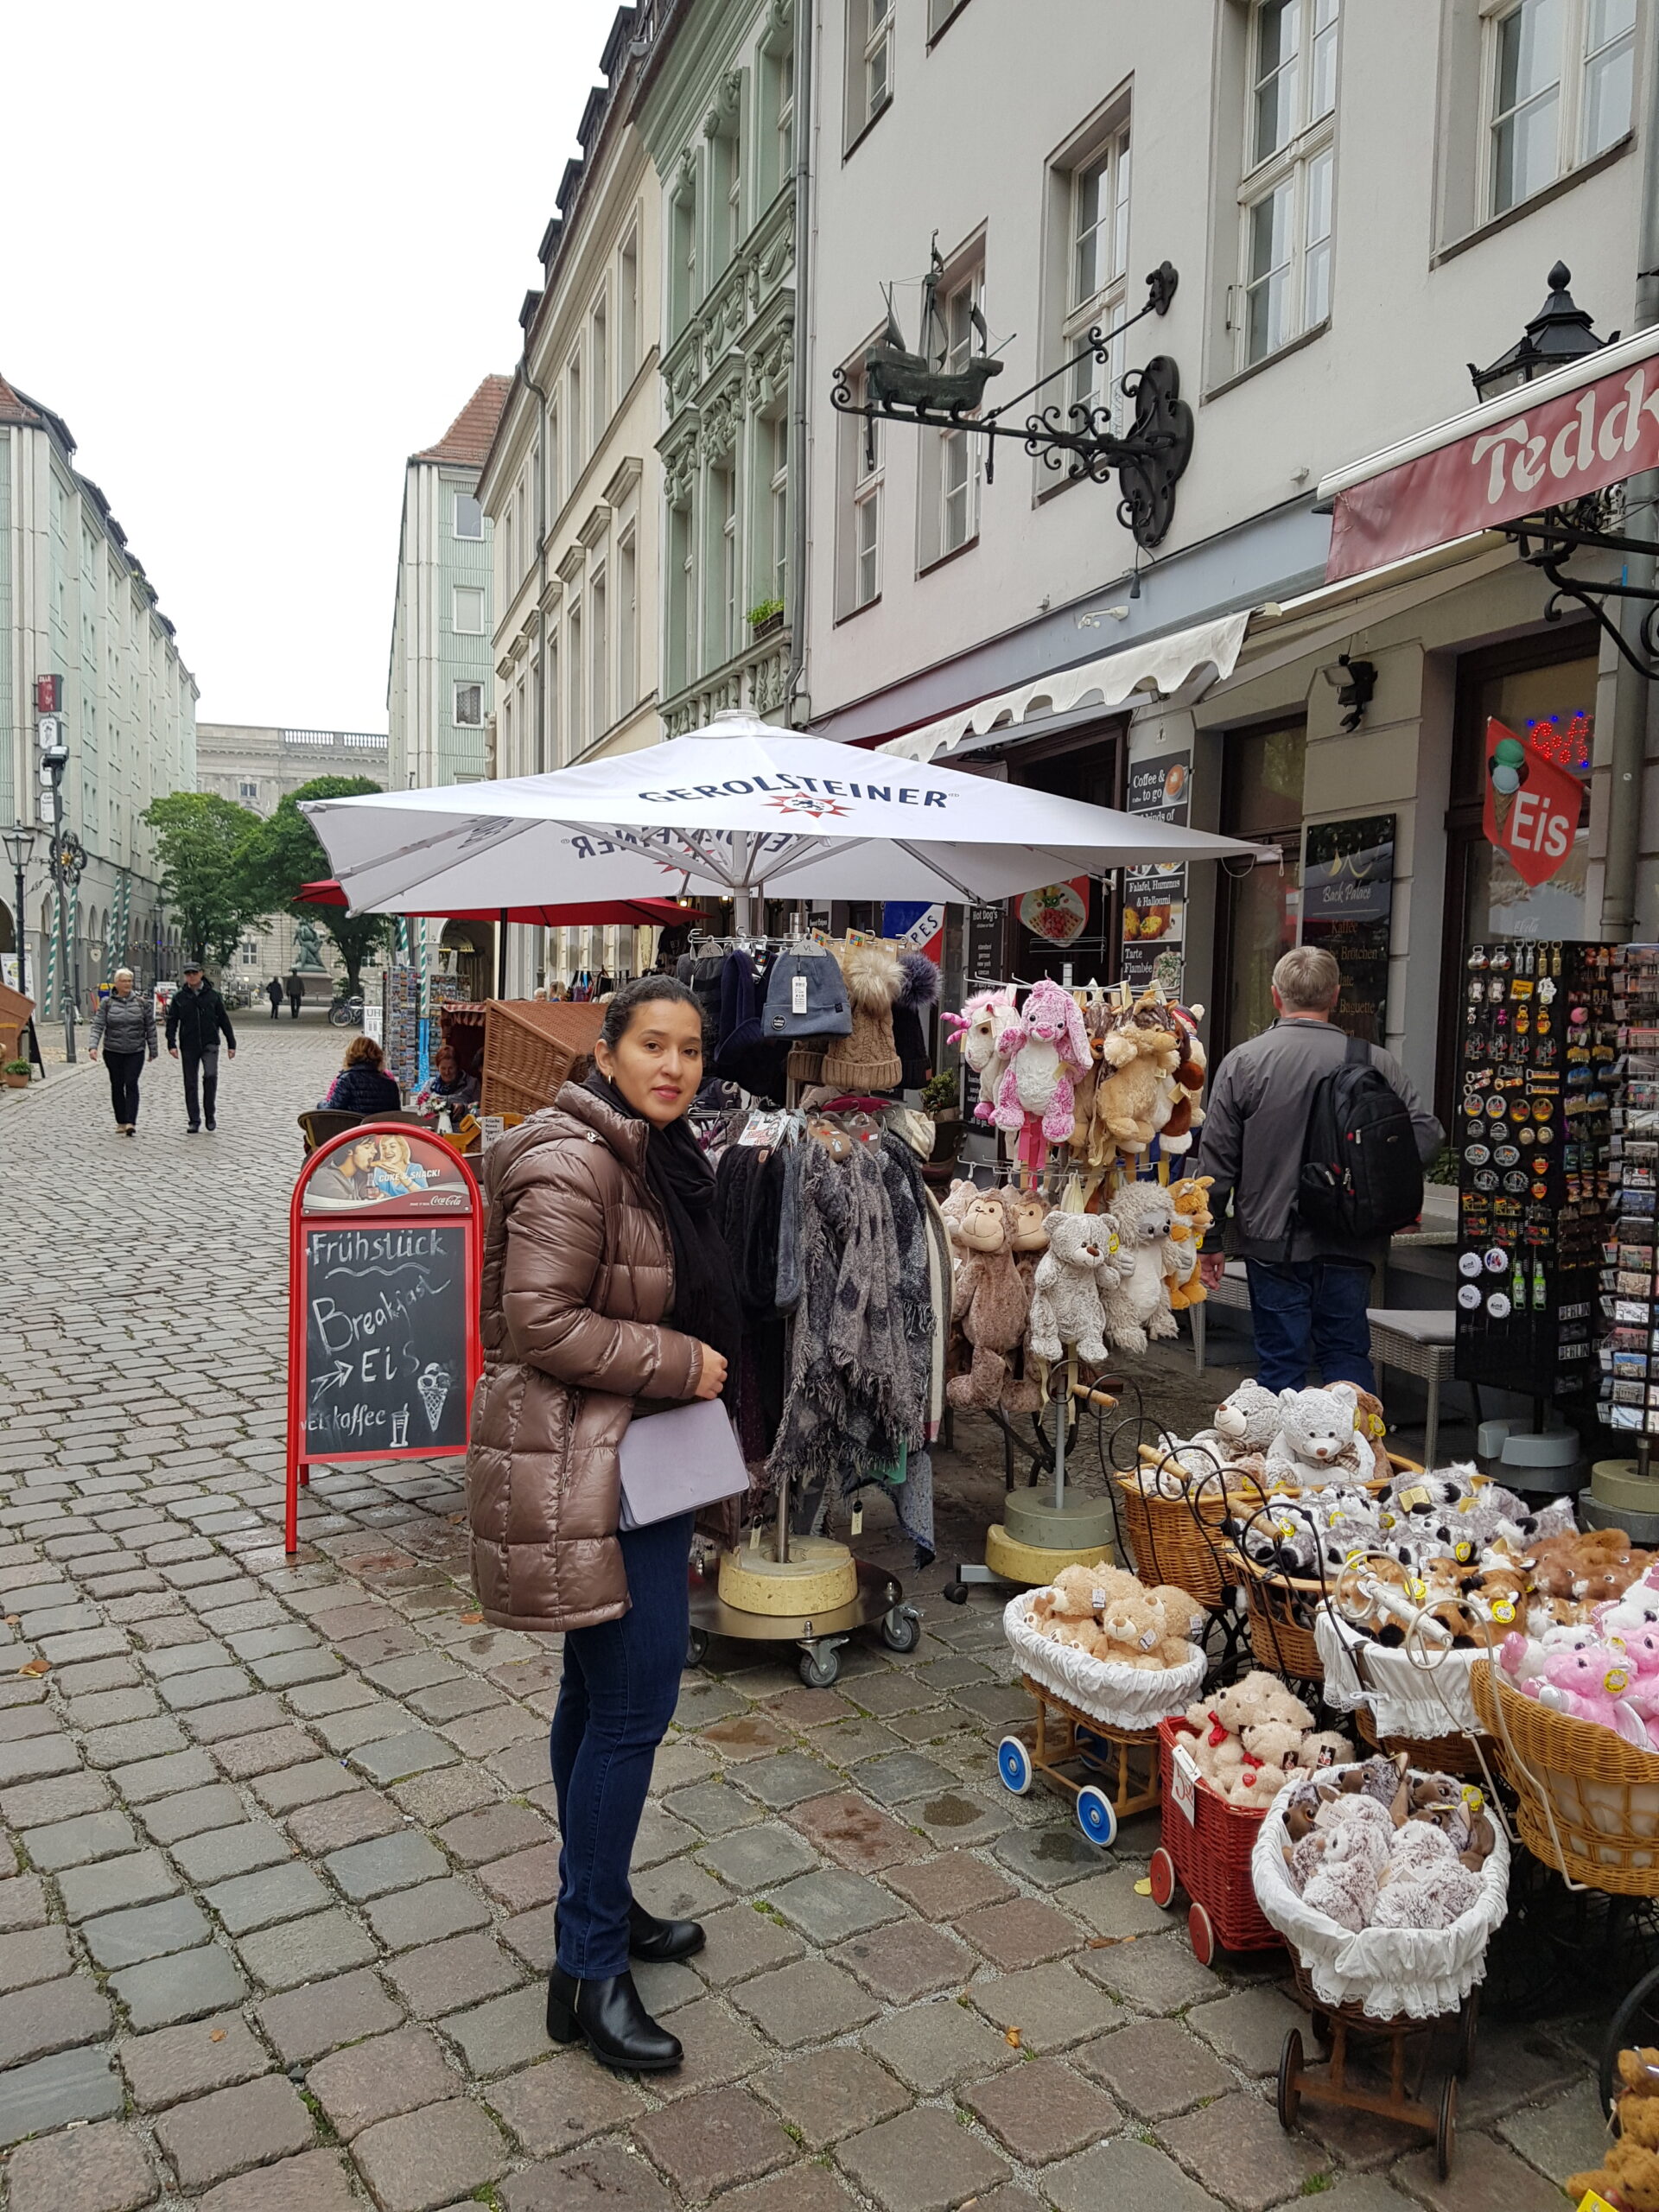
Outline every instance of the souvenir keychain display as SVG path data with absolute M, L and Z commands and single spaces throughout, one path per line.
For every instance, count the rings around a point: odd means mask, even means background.
M 1611 1189 L 1602 1258 L 1599 1308 L 1603 1325 L 1599 1413 L 1607 1427 L 1646 1437 L 1659 1432 L 1659 1290 L 1656 1287 L 1656 1182 L 1659 1178 L 1659 944 L 1628 944 L 1617 950 L 1612 977 L 1618 1049 L 1611 1099 L 1609 1173 Z
M 1460 1166 L 1455 1372 L 1460 1379 L 1567 1402 L 1586 1394 L 1599 1317 L 1596 1304 L 1608 1182 L 1609 1084 L 1618 1046 L 1613 995 L 1613 946 L 1516 939 L 1473 946 L 1465 972 L 1454 1135 Z

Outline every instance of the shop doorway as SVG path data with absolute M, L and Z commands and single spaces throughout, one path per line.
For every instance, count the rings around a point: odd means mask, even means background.
M 464 988 L 467 1000 L 478 1004 L 496 995 L 495 955 L 496 924 L 488 920 L 471 918 L 465 921 L 451 920 L 446 923 L 439 939 L 440 953 L 451 956 L 450 967 Z
M 1108 881 L 1090 877 L 1046 888 L 1009 903 L 1013 973 L 1028 982 L 1045 976 L 1062 982 L 1115 982 L 1120 972 L 1121 875 L 1116 872 Z M 1120 721 L 1021 747 L 1010 763 L 1010 779 L 1035 790 L 1118 810 L 1125 806 L 1126 725 Z
M 1304 719 L 1224 734 L 1220 829 L 1223 834 L 1277 848 L 1278 858 L 1245 865 L 1222 863 L 1217 873 L 1215 1006 L 1211 1010 L 1211 1065 L 1233 1047 L 1265 1030 L 1274 1020 L 1270 982 L 1276 961 L 1297 943 L 1300 895 L 1300 860 L 1306 737 Z
M 1599 917 L 1587 911 L 1589 761 L 1592 754 L 1599 667 L 1596 626 L 1585 622 L 1546 638 L 1533 638 L 1463 656 L 1459 664 L 1447 832 L 1446 901 L 1435 1087 L 1435 1111 L 1450 1126 L 1467 957 L 1471 945 L 1499 938 L 1585 941 L 1596 937 Z M 1540 886 L 1529 887 L 1484 833 L 1486 725 L 1493 716 L 1523 739 L 1541 726 L 1550 725 L 1566 766 L 1582 762 L 1584 796 L 1572 852 L 1560 871 Z

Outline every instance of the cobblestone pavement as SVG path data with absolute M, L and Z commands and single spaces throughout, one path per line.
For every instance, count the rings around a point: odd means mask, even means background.
M 1144 1820 L 1105 1856 L 1085 1846 L 1055 1795 L 1010 1799 L 991 1777 L 993 1740 L 1020 1713 L 992 1603 L 946 1606 L 943 1565 L 918 1583 L 926 1633 L 909 1659 L 854 1645 L 836 1691 L 807 1692 L 784 1659 L 724 1645 L 686 1683 L 637 1853 L 637 1890 L 651 1908 L 703 1917 L 709 1946 L 690 1966 L 640 1973 L 645 1995 L 685 2041 L 683 2073 L 637 2086 L 547 2044 L 542 2018 L 557 1857 L 544 1738 L 559 1658 L 550 1642 L 484 1629 L 467 1592 L 457 1462 L 340 1471 L 315 1483 L 296 1565 L 280 1548 L 286 1203 L 298 1151 L 292 1115 L 321 1091 L 340 1039 L 253 1021 L 222 1086 L 219 1134 L 187 1139 L 171 1065 L 151 1073 L 137 1141 L 113 1135 L 101 1072 L 82 1069 L 0 1102 L 10 1226 L 0 1354 L 13 1410 L 0 1449 L 0 2178 L 10 2212 L 109 2212 L 189 2202 L 219 2212 L 410 2212 L 463 2204 L 659 2212 L 715 2202 L 726 2212 L 1137 2208 L 1247 2212 L 1327 2190 L 1334 2212 L 1547 2210 L 1599 2141 L 1585 2056 L 1556 2030 L 1490 2027 L 1463 2094 L 1464 2133 L 1453 2182 L 1440 2185 L 1415 2136 L 1308 2105 L 1298 2133 L 1281 2133 L 1269 2082 L 1292 2008 L 1270 1968 L 1205 1972 L 1136 1883 L 1155 1837 Z M 995 1461 L 941 1466 L 958 1541 L 995 1485 Z

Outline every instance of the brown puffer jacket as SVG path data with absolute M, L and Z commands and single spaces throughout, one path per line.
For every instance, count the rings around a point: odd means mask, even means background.
M 588 1090 L 567 1084 L 554 1103 L 499 1141 L 488 1158 L 490 1205 L 482 1266 L 481 1326 L 485 1365 L 474 1400 L 467 1487 L 474 1586 L 486 1621 L 499 1627 L 559 1632 L 620 1617 L 629 1605 L 625 1567 L 616 1536 L 619 1510 L 618 1449 L 636 1398 L 684 1402 L 694 1395 L 702 1357 L 698 1339 L 660 1323 L 672 1299 L 672 1254 L 665 1220 L 643 1180 L 647 1123 L 626 1118 Z

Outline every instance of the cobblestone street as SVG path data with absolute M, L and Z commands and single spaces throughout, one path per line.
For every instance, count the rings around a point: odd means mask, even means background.
M 1199 2212 L 1217 2201 L 1243 2212 L 1325 2191 L 1333 2212 L 1559 2212 L 1562 2177 L 1598 2159 L 1602 2139 L 1586 2054 L 1558 2026 L 1483 2024 L 1449 2183 L 1414 2133 L 1306 2104 L 1299 2132 L 1281 2133 L 1271 2088 L 1286 2026 L 1302 2022 L 1273 1963 L 1201 1969 L 1175 1916 L 1135 1890 L 1157 1833 L 1145 1820 L 1100 1855 L 1052 1791 L 1012 1799 L 994 1777 L 995 1739 L 1026 1711 L 987 1592 L 958 1611 L 938 1596 L 970 1516 L 942 1516 L 941 1563 L 908 1585 L 925 1630 L 909 1658 L 855 1638 L 834 1691 L 804 1689 L 793 1659 L 721 1643 L 686 1681 L 636 1856 L 637 1892 L 652 1910 L 699 1915 L 710 1940 L 690 1965 L 639 1972 L 641 1992 L 685 2043 L 683 2073 L 638 2085 L 548 2044 L 542 2020 L 558 1856 L 545 1739 L 560 1662 L 554 1642 L 485 1629 L 468 1591 L 459 1460 L 320 1474 L 305 1503 L 297 1564 L 281 1549 L 287 1204 L 300 1154 L 294 1115 L 323 1091 L 344 1038 L 252 1014 L 221 1082 L 219 1133 L 187 1137 L 174 1064 L 149 1071 L 137 1139 L 115 1135 L 102 1069 L 83 1067 L 0 1102 L 11 1216 L 0 1351 L 9 1418 L 0 1451 L 0 2186 L 7 2212 L 116 2212 L 189 2202 L 215 2212 L 428 2212 L 478 2201 L 518 2212 L 661 2212 L 715 2202 L 726 2212 Z M 988 1478 L 941 1455 L 940 1492 L 979 1497 Z

